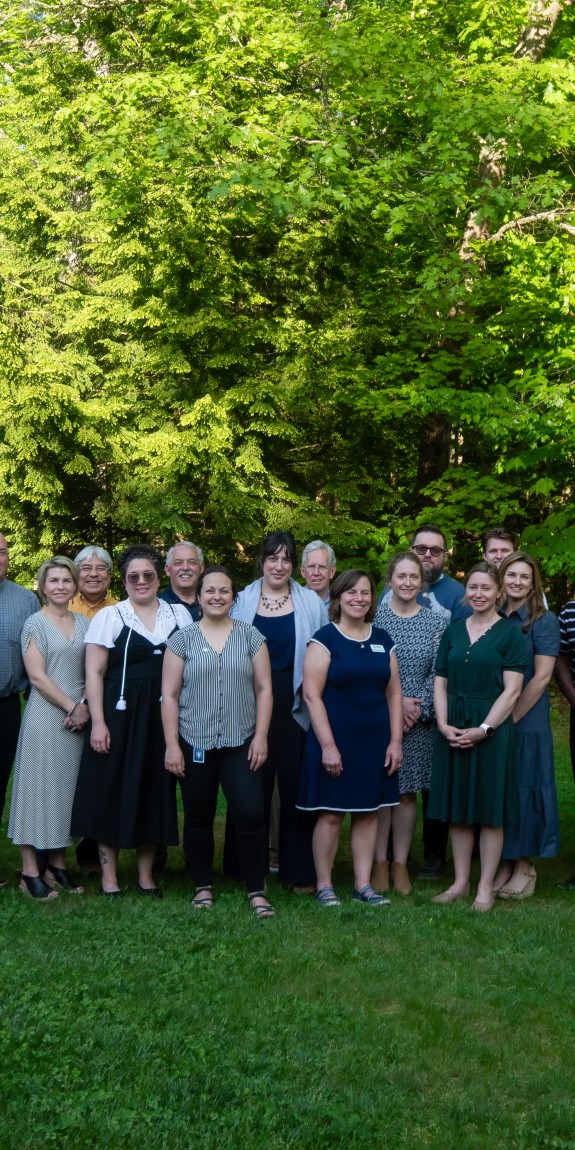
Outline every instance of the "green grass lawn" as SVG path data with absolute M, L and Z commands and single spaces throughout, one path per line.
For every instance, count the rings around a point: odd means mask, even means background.
M 222 883 L 212 912 L 193 911 L 178 849 L 171 852 L 163 903 L 132 897 L 107 903 L 91 887 L 83 898 L 63 897 L 51 905 L 34 903 L 10 887 L 0 893 L 2 921 L 0 1065 L 2 1077 L 0 1146 L 4 1150 L 215 1150 L 353 1147 L 401 1150 L 490 1150 L 560 1150 L 575 1147 L 573 1072 L 575 1057 L 575 970 L 573 936 L 575 896 L 555 890 L 556 880 L 575 871 L 575 795 L 566 740 L 565 713 L 555 714 L 563 847 L 560 859 L 540 863 L 536 897 L 521 903 L 499 903 L 491 915 L 473 915 L 468 904 L 437 908 L 429 900 L 442 884 L 417 883 L 413 898 L 392 897 L 392 906 L 377 909 L 349 902 L 352 880 L 347 843 L 343 845 L 335 882 L 344 899 L 341 909 L 321 908 L 312 899 L 285 893 L 269 880 L 277 918 L 259 923 L 249 911 L 240 888 Z M 0 874 L 14 873 L 18 857 L 3 835 L 0 847 Z M 126 854 L 123 880 L 135 887 L 133 858 Z M 418 837 L 412 854 L 415 868 L 421 855 Z

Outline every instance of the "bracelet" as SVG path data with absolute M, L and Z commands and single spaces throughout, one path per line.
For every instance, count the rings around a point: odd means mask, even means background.
M 87 705 L 87 700 L 86 698 L 82 698 L 79 702 L 75 703 L 73 707 L 70 711 L 66 713 L 66 717 L 70 717 L 73 713 L 77 706 L 82 705 Z

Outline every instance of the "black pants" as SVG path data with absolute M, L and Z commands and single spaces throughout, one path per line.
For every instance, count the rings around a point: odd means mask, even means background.
M 571 708 L 570 713 L 570 727 L 569 734 L 570 750 L 572 769 L 575 782 L 575 708 Z
M 429 790 L 422 790 L 423 825 L 422 832 L 424 851 L 424 856 L 426 860 L 431 856 L 445 861 L 449 834 L 449 824 L 435 819 L 428 819 L 426 815 L 429 798 Z
M 237 854 L 248 892 L 263 890 L 267 865 L 267 843 L 265 826 L 263 781 L 261 770 L 255 772 L 250 769 L 247 757 L 251 737 L 241 747 L 216 749 L 205 752 L 205 763 L 193 763 L 193 748 L 184 741 L 180 741 L 185 761 L 185 777 L 180 781 L 187 832 L 187 862 L 197 886 L 208 886 L 212 884 L 213 872 L 214 837 L 213 827 L 217 804 L 218 787 L 220 783 L 234 822 Z
M 3 813 L 8 784 L 16 752 L 21 720 L 21 710 L 20 697 L 17 692 L 0 699 L 0 820 Z
M 266 848 L 269 844 L 269 824 L 271 804 L 277 774 L 280 803 L 279 842 L 279 881 L 291 885 L 315 884 L 315 871 L 312 848 L 312 837 L 316 819 L 315 815 L 296 810 L 306 733 L 292 717 L 293 696 L 293 676 L 291 671 L 283 672 L 272 672 L 273 696 L 274 700 L 272 718 L 268 735 L 268 757 L 262 768 L 266 825 Z M 224 873 L 233 878 L 243 878 L 234 846 L 233 825 L 233 812 L 228 811 L 224 852 Z

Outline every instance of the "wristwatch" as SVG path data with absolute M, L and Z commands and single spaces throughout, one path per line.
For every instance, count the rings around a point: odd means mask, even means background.
M 494 728 L 490 725 L 486 723 L 481 723 L 480 726 L 484 733 L 486 737 L 492 736 L 494 732 Z

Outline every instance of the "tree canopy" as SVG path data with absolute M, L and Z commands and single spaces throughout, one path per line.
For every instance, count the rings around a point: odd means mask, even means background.
M 321 535 L 348 558 L 367 554 L 374 565 L 417 521 L 436 520 L 459 541 L 461 562 L 475 554 L 475 538 L 485 525 L 505 522 L 540 559 L 547 573 L 575 578 L 575 516 L 571 496 L 575 441 L 573 310 L 575 301 L 574 12 L 568 4 L 486 0 L 335 0 L 55 0 L 24 7 L 8 0 L 1 24 L 0 213 L 0 524 L 11 538 L 18 568 L 29 573 L 46 554 L 96 540 L 112 548 L 137 537 L 168 545 L 176 535 L 198 539 L 209 553 L 241 566 L 266 529 L 289 526 L 301 541 Z

